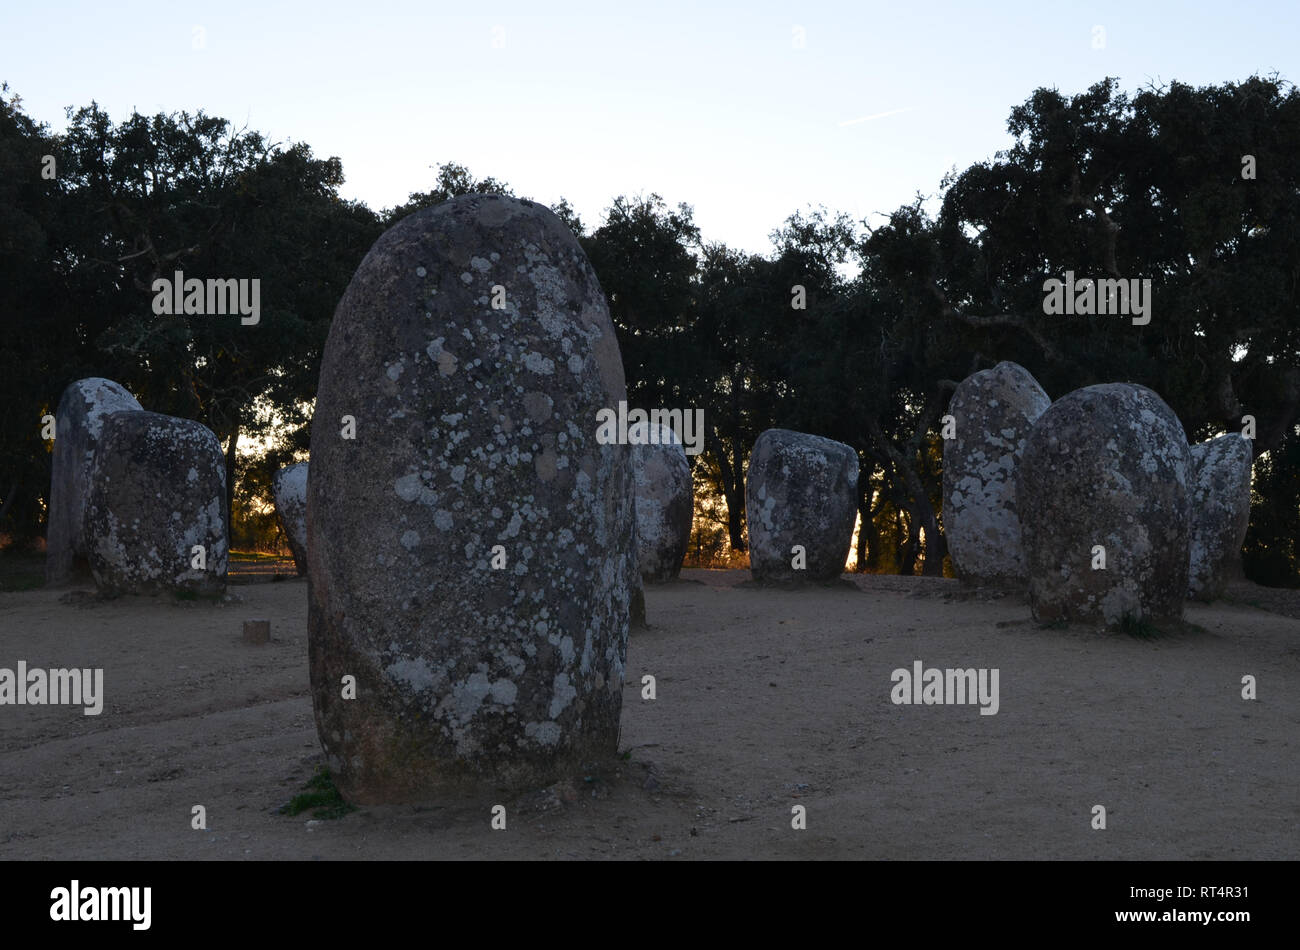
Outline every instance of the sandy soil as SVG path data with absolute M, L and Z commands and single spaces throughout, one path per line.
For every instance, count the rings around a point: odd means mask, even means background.
M 0 667 L 104 667 L 107 701 L 102 716 L 84 716 L 79 707 L 0 706 L 0 858 L 365 859 L 456 858 L 1032 858 L 1300 858 L 1300 620 L 1250 606 L 1251 590 L 1236 586 L 1232 603 L 1187 607 L 1188 628 L 1149 641 L 1077 628 L 1039 629 L 1020 599 L 971 596 L 943 579 L 854 576 L 832 590 L 774 591 L 749 587 L 747 571 L 685 571 L 680 582 L 646 591 L 650 626 L 630 640 L 619 769 L 590 782 L 583 777 L 507 802 L 507 830 L 490 829 L 490 797 L 432 808 L 372 807 L 326 822 L 275 813 L 322 763 L 312 718 L 306 658 L 306 584 L 302 579 L 232 586 L 234 602 L 222 605 L 133 598 L 106 602 L 43 591 L 0 594 Z M 908 706 L 890 702 L 891 672 L 919 660 L 927 667 L 998 668 L 1001 709 L 983 717 L 976 706 Z M 274 642 L 257 648 L 240 642 L 241 620 L 269 617 Z M 1244 674 L 1258 678 L 1258 701 L 1240 698 Z M 208 830 L 190 829 L 194 804 L 206 806 Z M 657 699 L 641 700 L 643 674 L 656 676 Z M 807 830 L 790 827 L 795 804 L 807 806 Z M 1097 803 L 1107 808 L 1106 831 L 1089 826 Z

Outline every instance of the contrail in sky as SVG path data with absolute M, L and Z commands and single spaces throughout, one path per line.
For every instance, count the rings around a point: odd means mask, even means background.
M 858 118 L 842 121 L 837 124 L 841 127 L 849 126 L 906 112 L 910 111 L 910 107 L 873 114 Z

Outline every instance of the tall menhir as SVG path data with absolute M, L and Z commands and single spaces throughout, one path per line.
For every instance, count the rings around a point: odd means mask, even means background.
M 357 270 L 337 309 L 323 357 L 313 430 L 308 490 L 309 651 L 314 707 L 322 744 L 342 794 L 355 802 L 414 801 L 475 789 L 543 784 L 616 751 L 632 588 L 637 570 L 630 449 L 596 442 L 596 413 L 627 398 L 621 358 L 603 293 L 583 251 L 566 225 L 541 205 L 506 197 L 471 195 L 410 215 L 381 236 Z

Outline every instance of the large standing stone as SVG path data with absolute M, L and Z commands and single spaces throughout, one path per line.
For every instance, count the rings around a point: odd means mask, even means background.
M 104 419 L 91 477 L 91 487 L 86 506 L 86 533 L 91 568 L 99 589 L 112 593 L 153 593 L 178 590 L 208 595 L 225 591 L 229 546 L 225 507 L 225 460 L 218 440 L 212 431 L 196 421 L 142 411 L 113 413 Z
M 637 581 L 630 449 L 626 445 L 597 443 L 597 413 L 626 399 L 621 358 L 602 290 L 573 233 L 544 206 L 511 198 L 474 194 L 405 217 L 381 236 L 360 265 L 337 309 L 322 360 L 308 486 L 309 653 L 316 720 L 324 749 L 342 794 L 360 802 L 418 800 L 469 787 L 547 784 L 564 771 L 616 752 L 631 594 Z M 341 698 L 342 677 L 355 676 L 356 699 Z M 340 419 L 355 419 L 355 440 L 341 438 Z
M 301 462 L 282 467 L 273 477 L 272 491 L 278 517 L 289 544 L 299 575 L 305 574 L 307 569 L 306 548 L 306 499 L 309 463 Z
M 1250 514 L 1253 453 L 1250 441 L 1234 432 L 1192 447 L 1191 531 L 1188 596 L 1209 601 L 1222 596 L 1236 564 L 1248 529 Z
M 1116 624 L 1125 619 L 1156 621 L 1180 618 L 1187 588 L 1191 460 L 1183 427 L 1171 409 L 1151 390 L 1135 384 L 1103 384 L 1077 390 L 1056 401 L 1031 427 L 1017 471 L 1017 498 L 1033 614 L 1039 621 L 1086 620 Z
M 757 438 L 750 457 L 745 488 L 751 571 L 755 581 L 785 584 L 807 581 L 826 582 L 837 578 L 843 573 L 851 544 L 857 509 L 858 462 L 856 452 L 848 445 L 822 437 L 783 429 L 768 429 Z M 793 549 L 801 546 L 807 566 L 801 570 L 794 566 L 800 555 Z
M 141 405 L 123 386 L 108 379 L 93 377 L 72 382 L 63 392 L 56 413 L 51 485 L 48 512 L 46 578 L 49 585 L 59 586 L 81 579 L 90 580 L 88 550 L 84 533 L 85 501 L 90 489 L 90 474 L 99 442 L 103 421 L 110 413 L 122 411 L 142 411 Z
M 1018 364 L 1005 361 L 968 377 L 955 389 L 948 411 L 953 417 L 954 435 L 943 443 L 943 526 L 954 571 L 964 583 L 995 586 L 1023 585 L 1025 579 L 1020 522 L 1016 507 L 1015 473 L 1027 434 L 1034 423 L 1052 402 L 1031 374 Z
M 688 547 L 693 516 L 693 490 L 690 467 L 681 441 L 671 427 L 655 423 L 638 423 L 629 428 L 629 440 L 632 444 L 639 568 L 642 579 L 649 583 L 664 583 L 678 577 Z

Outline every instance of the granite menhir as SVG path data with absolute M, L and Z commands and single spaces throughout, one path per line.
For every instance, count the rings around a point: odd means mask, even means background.
M 225 485 L 225 460 L 217 435 L 197 421 L 148 412 L 114 412 L 104 418 L 91 476 L 85 519 L 90 566 L 98 589 L 110 594 L 153 594 L 175 591 L 213 596 L 226 588 L 229 549 Z
M 1191 486 L 1191 535 L 1189 557 L 1189 597 L 1209 601 L 1222 596 L 1239 563 L 1240 553 L 1248 528 L 1250 516 L 1253 453 L 1251 442 L 1237 433 L 1230 433 L 1190 448 L 1193 470 Z
M 769 429 L 758 436 L 750 456 L 745 487 L 751 570 L 755 582 L 792 586 L 807 582 L 827 583 L 839 577 L 844 571 L 857 513 L 858 457 L 849 445 L 822 437 L 784 429 Z
M 315 715 L 321 740 L 341 794 L 360 803 L 415 801 L 540 785 L 616 753 L 631 599 L 637 580 L 630 447 L 597 442 L 597 413 L 627 398 L 614 328 L 597 277 L 568 226 L 541 205 L 508 197 L 471 195 L 414 213 L 383 233 L 364 259 L 337 307 L 323 356 L 313 427 L 308 487 L 309 656 Z M 343 699 L 343 677 L 355 677 L 356 699 Z M 353 416 L 356 438 L 344 437 L 343 416 Z
M 89 552 L 84 532 L 85 502 L 90 489 L 90 477 L 104 419 L 112 412 L 143 412 L 139 402 L 121 385 L 108 379 L 94 377 L 75 381 L 66 387 L 58 404 L 52 463 L 51 490 L 48 510 L 46 580 L 53 587 L 81 581 L 90 582 Z
M 1180 618 L 1187 589 L 1192 461 L 1184 431 L 1173 411 L 1152 391 L 1139 385 L 1114 383 L 1090 386 L 1062 397 L 1040 416 L 1028 435 L 1017 470 L 1017 498 L 1033 616 L 1040 621 L 1090 621 L 1114 626 L 1126 621 L 1158 622 Z
M 1052 402 L 1027 369 L 1007 361 L 969 376 L 955 390 L 947 412 L 953 416 L 954 436 L 943 443 L 943 526 L 954 571 L 963 584 L 1023 587 L 1026 580 L 1021 541 L 1021 527 L 1016 508 L 1015 474 L 1027 435 L 1033 424 Z
M 639 566 L 642 579 L 648 583 L 664 583 L 678 578 L 688 546 L 693 518 L 693 488 L 690 467 L 681 440 L 671 427 L 655 423 L 637 423 L 629 431 L 634 465 L 636 518 Z

